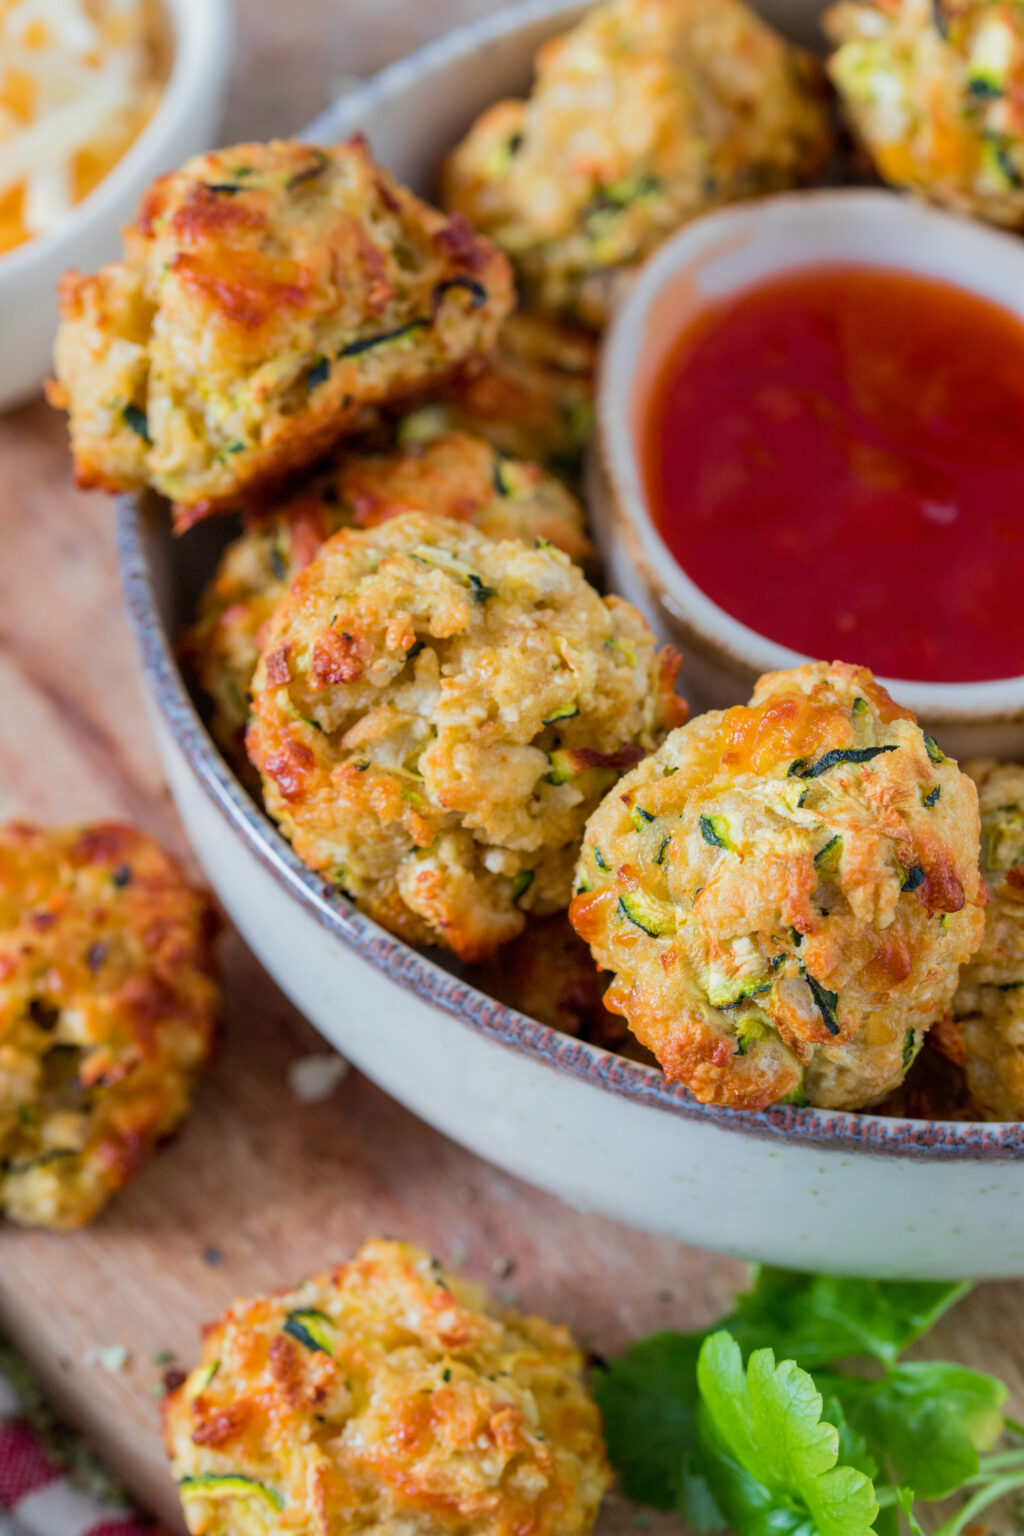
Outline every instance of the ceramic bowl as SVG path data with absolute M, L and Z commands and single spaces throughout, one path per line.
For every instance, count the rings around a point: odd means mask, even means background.
M 206 734 L 175 662 L 173 646 L 224 541 L 234 532 L 229 519 L 213 520 L 180 539 L 170 537 L 166 507 L 124 498 L 119 505 L 120 561 L 127 608 L 141 656 L 150 711 L 169 784 L 197 854 L 234 923 L 284 991 L 338 1049 L 409 1109 L 492 1162 L 582 1207 L 719 1251 L 795 1267 L 887 1276 L 954 1277 L 1024 1274 L 1024 1126 L 916 1122 L 781 1107 L 758 1114 L 707 1108 L 655 1071 L 549 1029 L 497 1003 L 434 961 L 385 932 L 304 867 L 227 768 Z M 524 87 L 538 42 L 580 14 L 582 6 L 533 0 L 458 32 L 385 72 L 320 118 L 308 136 L 333 141 L 361 127 L 398 175 L 427 190 L 440 157 L 486 103 Z
M 793 194 L 740 205 L 698 219 L 665 244 L 643 270 L 611 326 L 604 350 L 597 406 L 597 436 L 590 467 L 590 500 L 612 587 L 639 606 L 657 632 L 683 650 L 683 688 L 702 709 L 744 702 L 760 674 L 812 659 L 758 633 L 725 612 L 690 579 L 661 538 L 649 510 L 641 465 L 643 427 L 652 388 L 683 327 L 709 303 L 742 290 L 759 278 L 822 263 L 846 261 L 895 269 L 950 281 L 998 303 L 1024 319 L 1024 244 L 1017 238 L 890 192 L 851 189 Z M 885 678 L 886 686 L 953 755 L 1020 756 L 1024 750 L 1024 676 L 990 682 L 940 684 Z
M 153 178 L 211 144 L 221 113 L 231 52 L 233 0 L 162 0 L 171 22 L 174 52 L 171 72 L 160 103 L 144 130 L 99 185 L 51 231 L 0 256 L 0 412 L 37 393 L 51 368 L 51 351 L 57 324 L 56 284 L 69 266 L 88 272 L 119 255 L 119 229 L 134 213 L 139 196 Z

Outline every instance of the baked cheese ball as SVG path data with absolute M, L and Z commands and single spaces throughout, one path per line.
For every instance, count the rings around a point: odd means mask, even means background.
M 407 512 L 372 529 L 335 533 L 281 599 L 267 627 L 255 679 L 247 751 L 262 775 L 265 805 L 306 864 L 343 888 L 367 913 L 412 943 L 445 945 L 466 961 L 484 958 L 522 929 L 526 912 L 544 914 L 567 906 L 584 821 L 622 770 L 654 747 L 685 709 L 672 690 L 678 656 L 661 651 L 638 612 L 618 597 L 600 598 L 564 553 L 543 542 L 496 541 L 454 520 Z
M 576 485 L 582 478 L 583 456 L 592 436 L 597 342 L 593 334 L 579 325 L 519 310 L 503 326 L 494 351 L 468 363 L 444 389 L 439 399 L 407 418 L 403 425 L 403 436 L 427 435 L 452 426 L 478 434 L 506 454 L 536 461 Z
M 671 1078 L 683 1082 L 701 1101 L 754 1109 L 784 1101 L 855 1110 L 881 1099 L 902 1080 L 930 1026 L 952 1002 L 961 965 L 977 948 L 983 930 L 985 894 L 978 867 L 979 821 L 975 786 L 863 668 L 815 663 L 761 677 L 749 705 L 699 716 L 618 783 L 587 824 L 570 918 L 600 964 L 616 976 L 606 997 Z
M 591 9 L 573 29 L 545 43 L 537 56 L 535 82 L 529 100 L 503 100 L 485 111 L 447 163 L 442 196 L 448 207 L 463 212 L 511 256 L 530 302 L 549 312 L 572 315 L 597 328 L 605 324 L 624 277 L 681 224 L 710 207 L 793 186 L 814 176 L 828 155 L 831 135 L 817 62 L 788 44 L 740 0 L 610 0 Z
M 932 1027 L 919 1054 L 901 1085 L 872 1108 L 875 1115 L 894 1118 L 920 1120 L 977 1121 L 986 1117 L 969 1093 L 964 1073 L 938 1045 L 946 1021 L 940 1021 Z
M 445 1273 L 426 1253 L 408 1244 L 380 1240 L 366 1243 L 354 1261 L 284 1294 L 238 1302 L 205 1333 L 201 1363 L 164 1402 L 165 1438 L 189 1531 L 198 1536 L 446 1536 L 586 1536 L 609 1482 L 600 1419 L 583 1379 L 583 1359 L 565 1328 L 493 1306 L 482 1288 Z
M 981 811 L 981 866 L 989 898 L 982 944 L 961 973 L 960 984 L 952 1003 L 952 1019 L 941 1020 L 932 1033 L 939 1047 L 963 1070 L 972 1099 L 985 1117 L 1002 1120 L 1024 1119 L 1024 766 L 978 758 L 965 764 L 965 770 L 977 784 Z
M 943 206 L 1014 228 L 1024 225 L 1024 20 L 1019 6 L 983 0 L 841 0 L 827 11 L 823 22 L 835 49 L 828 66 L 850 123 L 883 179 L 898 187 L 911 188 Z
M 578 562 L 590 564 L 594 553 L 585 533 L 582 507 L 566 487 L 535 464 L 506 457 L 480 437 L 454 431 L 383 454 L 346 453 L 268 514 L 250 516 L 242 535 L 228 545 L 202 598 L 198 620 L 183 641 L 183 652 L 192 672 L 213 704 L 211 731 L 228 756 L 238 755 L 249 711 L 251 681 L 256 668 L 262 630 L 291 579 L 310 562 L 326 538 L 343 527 L 372 527 L 404 511 L 415 510 L 471 523 L 495 538 L 546 539 Z
M 80 1226 L 94 1217 L 112 1194 L 132 1178 L 156 1145 L 185 1116 L 193 1081 L 212 1047 L 218 999 L 212 953 L 215 923 L 212 905 L 152 839 L 131 827 L 110 823 L 55 831 L 14 823 L 0 827 L 0 1214 L 17 1223 L 62 1228 Z
M 507 261 L 459 215 L 445 216 L 399 185 L 372 157 L 364 139 L 324 150 L 293 141 L 240 145 L 199 156 L 153 183 L 125 236 L 125 259 L 87 277 L 71 271 L 63 280 L 52 402 L 68 410 L 78 484 L 122 491 L 151 486 L 174 503 L 179 527 L 211 511 L 236 505 L 251 491 L 311 462 L 334 442 L 365 422 L 367 410 L 443 377 L 467 357 L 490 348 L 515 299 Z
M 564 911 L 547 917 L 531 919 L 518 937 L 500 948 L 492 959 L 482 965 L 466 968 L 466 978 L 478 989 L 540 1023 L 606 1049 L 628 1053 L 636 1045 L 621 1016 L 609 1012 L 604 1004 L 604 994 L 609 978 L 596 970 L 588 947 L 574 931 Z

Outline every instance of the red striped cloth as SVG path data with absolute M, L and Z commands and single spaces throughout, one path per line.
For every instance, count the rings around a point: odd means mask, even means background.
M 74 1480 L 25 1417 L 25 1404 L 6 1375 L 0 1369 L 0 1536 L 154 1536 L 154 1528 L 122 1505 L 84 1487 Z

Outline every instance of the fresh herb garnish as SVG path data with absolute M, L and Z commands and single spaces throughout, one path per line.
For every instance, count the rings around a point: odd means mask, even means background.
M 701 1503 L 709 1515 L 705 1492 L 724 1517 L 718 1521 L 737 1532 L 760 1527 L 766 1510 L 777 1505 L 791 1513 L 794 1529 L 815 1529 L 823 1536 L 868 1536 L 880 1509 L 871 1475 L 854 1465 L 840 1465 L 840 1436 L 837 1428 L 823 1420 L 824 1401 L 811 1376 L 792 1360 L 777 1362 L 770 1347 L 753 1351 L 745 1368 L 740 1346 L 728 1332 L 720 1331 L 704 1341 L 697 1365 L 699 1446 L 693 1469 L 703 1484 Z
M 594 1383 L 612 1459 L 628 1497 L 663 1510 L 675 1509 L 698 1532 L 729 1528 L 740 1536 L 897 1536 L 901 1525 L 920 1536 L 918 1502 L 943 1499 L 964 1489 L 967 1502 L 939 1528 L 937 1536 L 958 1536 L 994 1501 L 1024 1489 L 1024 1449 L 993 1450 L 1002 1432 L 1022 1433 L 1002 1416 L 1006 1386 L 992 1377 L 943 1361 L 904 1361 L 899 1358 L 970 1288 L 964 1285 L 841 1279 L 763 1268 L 716 1331 L 654 1334 L 609 1363 Z

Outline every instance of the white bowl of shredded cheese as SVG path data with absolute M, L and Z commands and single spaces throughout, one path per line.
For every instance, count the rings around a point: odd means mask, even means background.
M 119 227 L 132 216 L 139 196 L 152 179 L 211 143 L 221 112 L 231 50 L 232 0 L 0 0 L 0 412 L 36 394 L 50 369 L 52 344 L 57 324 L 56 284 L 68 266 L 90 271 L 119 254 Z

